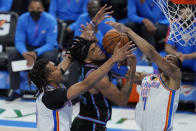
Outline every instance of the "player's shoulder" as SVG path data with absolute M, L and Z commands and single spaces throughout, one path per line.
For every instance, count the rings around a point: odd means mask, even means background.
M 60 108 L 64 106 L 65 102 L 69 101 L 68 100 L 67 95 L 67 89 L 65 88 L 54 88 L 56 89 L 51 89 L 46 91 L 43 95 L 42 97 L 42 101 L 46 107 L 52 110 L 55 110 Z

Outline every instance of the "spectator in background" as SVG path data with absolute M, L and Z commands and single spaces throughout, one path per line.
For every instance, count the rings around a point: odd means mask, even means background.
M 73 32 L 72 32 L 68 30 L 67 31 L 67 27 L 72 23 L 76 21 L 80 14 L 87 12 L 87 6 L 88 0 L 51 0 L 49 9 L 49 13 L 53 15 L 54 17 L 64 21 L 66 24 L 66 28 L 64 32 L 63 42 L 64 44 L 64 48 L 68 48 L 67 47 L 66 45 L 72 41 L 73 36 Z
M 58 54 L 58 51 L 57 46 L 58 48 L 57 39 L 57 26 L 56 19 L 49 14 L 45 12 L 41 1 L 39 0 L 31 0 L 28 7 L 28 12 L 20 16 L 18 21 L 17 26 L 15 37 L 15 46 L 16 50 L 12 51 L 9 55 L 8 62 L 8 68 L 10 75 L 10 87 L 13 91 L 7 99 L 7 101 L 12 101 L 22 96 L 22 95 L 19 88 L 20 84 L 20 81 L 19 72 L 14 72 L 12 71 L 11 62 L 17 60 L 26 59 L 27 61 L 27 66 L 32 66 L 37 58 L 46 58 L 50 60 L 51 61 L 55 62 Z
M 132 29 L 139 35 L 141 36 L 154 46 L 155 46 L 156 41 L 163 39 L 166 35 L 168 27 L 168 22 L 166 18 L 162 12 L 156 4 L 156 3 L 153 2 L 153 0 L 128 0 L 128 20 L 129 22 L 125 25 Z
M 0 0 L 0 12 L 5 12 L 10 11 L 12 6 L 13 0 Z
M 68 25 L 75 21 L 79 16 L 81 14 L 87 11 L 87 4 L 88 0 L 51 0 L 49 9 L 49 13 L 53 15 L 53 16 L 62 20 L 68 24 Z
M 90 0 L 88 3 L 88 12 L 81 14 L 78 19 L 74 23 L 69 26 L 69 29 L 73 31 L 74 31 L 74 36 L 79 36 L 81 35 L 81 31 L 80 31 L 82 23 L 84 25 L 86 25 L 87 21 L 89 24 L 90 22 L 94 16 L 95 16 L 97 12 L 101 7 L 100 2 L 97 0 Z M 102 42 L 102 38 L 105 34 L 108 31 L 114 28 L 110 26 L 109 26 L 103 22 L 108 21 L 114 21 L 116 20 L 112 17 L 110 18 L 108 18 L 104 20 L 98 25 L 97 32 L 98 39 L 101 43 Z

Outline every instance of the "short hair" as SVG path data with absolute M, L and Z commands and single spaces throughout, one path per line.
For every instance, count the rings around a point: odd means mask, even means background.
M 81 63 L 84 63 L 84 61 L 87 57 L 89 49 L 92 43 L 96 42 L 94 41 L 85 40 L 84 38 L 78 37 L 76 36 L 74 39 L 72 47 L 69 49 L 68 49 L 70 52 L 71 57 L 72 61 L 77 61 Z
M 48 86 L 48 82 L 47 78 L 50 71 L 47 67 L 46 69 L 46 67 L 49 62 L 49 60 L 47 59 L 38 59 L 40 60 L 36 61 L 33 67 L 29 72 L 28 74 L 29 80 L 29 85 L 33 84 L 32 83 L 36 85 L 37 88 L 40 93 L 46 90 L 47 84 Z
M 181 68 L 180 69 L 181 71 L 183 66 L 182 63 L 182 62 L 178 56 L 176 56 L 177 60 L 177 64 L 176 62 L 177 67 Z
M 171 55 L 177 58 L 176 60 L 176 64 L 175 64 L 181 71 L 182 69 L 182 62 L 179 57 L 173 54 L 169 54 L 167 55 Z
M 28 5 L 29 7 L 31 3 L 34 2 L 39 2 L 43 7 L 43 3 L 42 0 L 30 0 Z

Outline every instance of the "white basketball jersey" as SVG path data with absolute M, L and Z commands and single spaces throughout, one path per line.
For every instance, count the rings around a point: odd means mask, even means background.
M 179 90 L 172 90 L 166 87 L 163 82 L 160 76 L 158 75 L 149 75 L 144 78 L 142 82 L 140 95 L 139 97 L 139 101 L 136 107 L 136 113 L 135 115 L 137 124 L 139 125 L 142 131 L 171 131 L 173 128 L 173 122 L 174 114 L 176 111 L 178 105 L 179 95 Z
M 66 102 L 66 104 L 61 109 L 55 110 L 51 110 L 49 109 L 43 104 L 42 99 L 43 93 L 39 95 L 39 96 L 36 100 L 36 116 L 37 130 L 40 131 L 70 131 L 72 119 L 72 106 L 71 101 Z

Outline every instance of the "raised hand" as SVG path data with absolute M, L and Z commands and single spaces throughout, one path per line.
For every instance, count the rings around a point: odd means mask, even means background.
M 110 18 L 112 16 L 107 16 L 113 13 L 113 11 L 107 11 L 109 10 L 113 7 L 111 6 L 107 7 L 107 4 L 105 4 L 97 13 L 93 19 L 92 18 L 92 23 L 96 26 L 101 23 L 104 19 Z
M 81 27 L 83 29 L 80 30 L 82 33 L 80 37 L 81 37 L 87 40 L 93 41 L 97 41 L 97 39 L 95 35 L 95 31 L 93 31 L 90 24 L 86 23 L 87 26 L 86 26 L 82 24 Z
M 132 42 L 129 42 L 125 45 L 123 47 L 119 48 L 120 46 L 120 41 L 115 48 L 112 56 L 115 60 L 116 62 L 120 62 L 125 60 L 127 58 L 131 56 L 132 52 L 135 48 L 132 48 L 136 45 L 132 44 L 130 43 Z
M 130 68 L 132 68 L 136 66 L 136 56 L 133 54 L 131 54 L 127 59 L 127 63 L 129 67 L 130 65 Z

